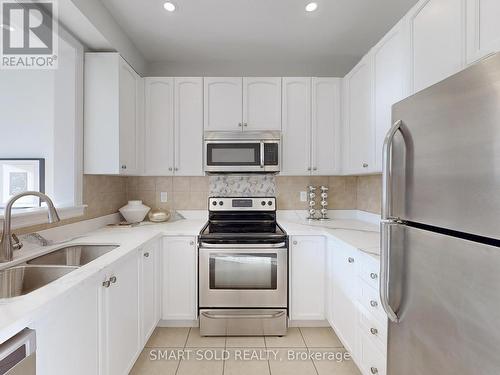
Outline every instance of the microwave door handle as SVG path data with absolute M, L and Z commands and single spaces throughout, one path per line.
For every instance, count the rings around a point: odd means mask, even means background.
M 260 143 L 260 168 L 264 168 L 265 164 L 264 150 L 265 148 L 264 143 L 262 140 Z

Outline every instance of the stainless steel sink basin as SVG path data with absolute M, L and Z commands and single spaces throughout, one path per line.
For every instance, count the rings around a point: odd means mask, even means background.
M 0 271 L 0 299 L 21 296 L 27 294 L 52 282 L 74 270 L 78 267 L 58 266 L 37 266 L 23 265 L 3 270 Z
M 28 264 L 37 265 L 50 265 L 73 266 L 82 266 L 115 249 L 119 246 L 116 245 L 76 245 L 62 248 L 55 251 L 33 259 L 27 262 Z

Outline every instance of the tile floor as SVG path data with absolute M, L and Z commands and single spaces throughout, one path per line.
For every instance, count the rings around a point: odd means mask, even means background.
M 352 360 L 343 360 L 345 351 L 340 341 L 331 328 L 290 328 L 286 337 L 200 337 L 198 328 L 157 328 L 146 345 L 130 374 L 135 375 L 293 375 L 362 375 Z

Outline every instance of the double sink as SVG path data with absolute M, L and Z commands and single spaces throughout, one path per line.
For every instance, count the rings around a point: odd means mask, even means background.
M 117 248 L 117 245 L 73 245 L 57 249 L 44 255 L 34 258 L 23 264 L 2 270 L 0 270 L 0 299 L 10 298 L 25 295 L 50 283 L 84 265 Z

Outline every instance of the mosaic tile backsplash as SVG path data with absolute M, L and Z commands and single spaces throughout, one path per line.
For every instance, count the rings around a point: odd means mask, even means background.
M 275 176 L 261 175 L 235 176 L 229 175 L 224 176 L 209 176 L 209 190 L 210 196 L 257 196 L 275 196 L 277 191 L 276 186 L 276 180 Z

